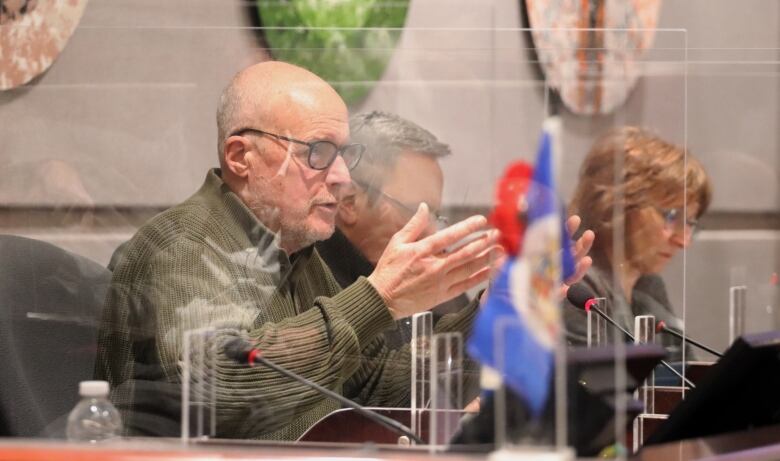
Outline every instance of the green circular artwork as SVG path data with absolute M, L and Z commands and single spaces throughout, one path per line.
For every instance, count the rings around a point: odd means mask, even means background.
M 276 59 L 292 63 L 310 70 L 332 84 L 349 106 L 353 106 L 361 101 L 381 77 L 392 55 L 404 26 L 409 0 L 380 1 L 370 0 L 256 0 L 256 12 L 263 36 L 272 56 Z

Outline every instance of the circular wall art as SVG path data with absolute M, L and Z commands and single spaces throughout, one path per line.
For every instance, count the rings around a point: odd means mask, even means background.
M 65 46 L 78 25 L 88 0 L 2 0 L 0 4 L 0 90 L 6 90 L 26 84 L 49 68 Z
M 644 51 L 652 46 L 662 0 L 521 0 L 524 6 L 536 52 L 549 86 L 557 92 L 566 107 L 574 113 L 586 115 L 607 114 L 624 103 L 634 86 L 640 74 L 639 59 Z
M 256 0 L 253 19 L 272 58 L 295 64 L 310 70 L 332 84 L 349 106 L 359 103 L 381 78 L 392 55 L 405 23 L 409 0 L 388 2 L 384 0 L 291 0 L 287 1 L 269 0 Z

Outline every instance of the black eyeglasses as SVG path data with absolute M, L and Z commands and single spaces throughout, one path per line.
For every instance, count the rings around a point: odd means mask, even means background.
M 409 205 L 401 201 L 379 189 L 368 184 L 362 181 L 357 180 L 353 178 L 353 183 L 357 184 L 363 188 L 379 194 L 391 203 L 412 215 L 417 212 L 417 208 Z M 431 209 L 430 212 L 436 223 L 438 228 L 441 229 L 446 228 L 449 224 L 449 219 L 445 216 L 440 215 L 435 211 Z
M 289 142 L 307 146 L 308 150 L 307 155 L 307 162 L 309 167 L 315 170 L 325 170 L 329 168 L 335 160 L 338 155 L 341 155 L 347 167 L 351 170 L 355 168 L 359 162 L 362 155 L 366 148 L 364 144 L 354 143 L 349 144 L 339 147 L 329 141 L 324 140 L 307 142 L 276 134 L 253 128 L 242 128 L 231 133 L 230 136 L 240 136 L 248 132 L 266 135 Z
M 682 209 L 676 208 L 665 208 L 654 206 L 655 210 L 663 217 L 665 225 L 670 231 L 683 231 L 686 226 L 693 232 L 697 230 L 698 222 L 695 218 L 686 219 Z

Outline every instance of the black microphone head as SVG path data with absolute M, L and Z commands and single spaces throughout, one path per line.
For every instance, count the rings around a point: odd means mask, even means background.
M 253 347 L 249 342 L 244 339 L 239 337 L 232 338 L 224 343 L 223 350 L 224 354 L 229 358 L 241 363 L 247 363 L 249 360 L 249 353 L 252 351 Z
M 585 309 L 588 301 L 593 299 L 597 296 L 592 291 L 592 290 L 582 283 L 577 283 L 570 286 L 567 292 L 567 298 L 576 308 Z

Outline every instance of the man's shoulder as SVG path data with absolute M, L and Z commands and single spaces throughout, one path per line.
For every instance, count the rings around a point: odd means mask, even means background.
M 219 223 L 220 219 L 214 219 L 215 209 L 195 197 L 190 197 L 189 199 L 158 214 L 140 227 L 131 241 L 135 240 L 139 243 L 150 241 L 161 245 L 168 244 L 184 239 L 192 238 L 204 233 L 208 233 L 212 226 Z
M 206 245 L 213 245 L 216 240 L 215 236 L 225 232 L 221 229 L 225 224 L 224 213 L 216 207 L 214 201 L 203 200 L 198 193 L 183 202 L 159 213 L 140 227 L 130 240 L 116 250 L 122 254 L 112 256 L 118 270 L 123 265 L 148 261 L 162 252 L 168 251 L 172 248 L 190 244 L 194 248 Z

